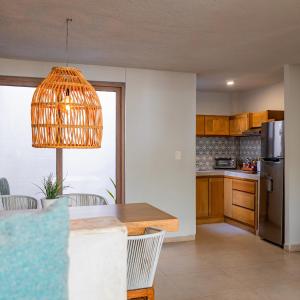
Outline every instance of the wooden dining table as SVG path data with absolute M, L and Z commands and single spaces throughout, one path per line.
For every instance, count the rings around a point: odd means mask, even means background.
M 104 217 L 114 217 L 127 226 L 128 235 L 135 235 L 142 234 L 146 227 L 157 227 L 169 232 L 177 232 L 179 227 L 179 222 L 177 218 L 147 203 L 132 203 L 130 204 L 117 204 L 109 205 L 87 206 L 70 207 L 69 209 L 71 222 L 71 228 L 92 228 L 96 226 L 98 220 Z

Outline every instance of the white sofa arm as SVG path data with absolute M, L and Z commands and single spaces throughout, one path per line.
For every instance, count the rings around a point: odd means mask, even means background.
M 127 230 L 125 226 L 116 219 L 111 217 L 104 217 L 95 219 L 83 220 L 72 220 L 69 241 L 69 255 L 70 259 L 69 276 L 69 300 L 127 300 L 127 281 L 126 277 L 127 267 Z

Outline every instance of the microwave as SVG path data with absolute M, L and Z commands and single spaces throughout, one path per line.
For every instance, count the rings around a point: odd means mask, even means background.
M 214 168 L 217 169 L 236 169 L 236 159 L 230 158 L 215 158 L 215 163 Z

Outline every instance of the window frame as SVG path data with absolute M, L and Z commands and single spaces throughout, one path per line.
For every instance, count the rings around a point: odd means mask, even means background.
M 116 92 L 116 204 L 125 204 L 125 83 L 119 82 L 90 81 L 89 81 L 95 89 L 97 91 L 101 91 Z M 0 75 L 0 86 L 8 86 L 31 87 L 37 87 L 41 82 L 45 78 L 34 77 L 10 76 Z M 63 160 L 62 149 L 56 149 L 56 172 L 58 177 L 62 176 L 63 164 Z

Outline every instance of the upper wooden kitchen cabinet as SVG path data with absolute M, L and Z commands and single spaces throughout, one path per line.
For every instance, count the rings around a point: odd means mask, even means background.
M 202 115 L 196 115 L 196 136 L 204 136 L 205 132 L 205 117 Z
M 243 113 L 241 114 L 240 114 L 230 117 L 230 136 L 240 136 L 244 133 L 243 132 L 249 129 L 249 113 Z
M 228 136 L 229 134 L 229 117 L 225 116 L 205 116 L 205 135 L 210 136 Z
M 267 122 L 271 120 L 276 120 L 276 121 L 280 120 L 284 120 L 284 111 L 276 110 L 268 110 L 266 111 L 260 112 L 250 113 L 249 118 L 249 124 L 250 128 L 258 128 L 262 126 L 262 123 Z

